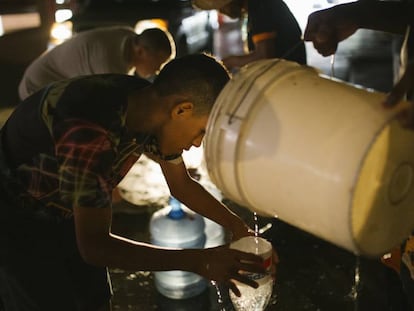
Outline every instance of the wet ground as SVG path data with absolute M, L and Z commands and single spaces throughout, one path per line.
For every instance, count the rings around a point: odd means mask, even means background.
M 259 228 L 271 223 L 272 227 L 263 234 L 277 249 L 280 259 L 277 276 L 272 297 L 266 310 L 291 311 L 309 310 L 314 311 L 387 311 L 391 310 L 402 311 L 407 310 L 405 304 L 398 277 L 394 271 L 386 267 L 376 259 L 359 258 L 348 252 L 291 226 L 277 219 L 259 217 Z M 114 291 L 113 306 L 114 310 L 122 310 L 211 311 L 234 311 L 228 295 L 228 289 L 224 287 L 215 288 L 212 284 L 201 295 L 185 300 L 173 300 L 164 297 L 155 290 L 152 273 L 139 271 L 129 272 L 118 270 L 111 270 Z M 140 207 L 137 213 L 136 207 L 124 206 L 123 212 L 114 214 L 113 232 L 142 241 L 149 241 L 148 226 L 151 215 L 159 207 L 155 206 Z M 245 219 L 254 228 L 254 214 L 230 201 L 224 200 L 226 204 Z

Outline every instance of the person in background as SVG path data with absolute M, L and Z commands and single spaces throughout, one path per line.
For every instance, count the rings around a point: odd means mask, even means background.
M 32 62 L 25 71 L 18 88 L 19 97 L 22 100 L 52 82 L 82 75 L 113 73 L 126 74 L 135 72 L 140 78 L 152 79 L 164 64 L 175 56 L 175 44 L 169 32 L 158 28 L 145 29 L 139 36 L 132 28 L 118 26 L 93 29 L 82 32 L 61 44 L 45 52 Z
M 386 98 L 383 104 L 385 108 L 395 107 L 402 99 L 408 99 L 412 104 L 412 93 L 414 89 L 414 57 L 413 50 L 414 36 L 413 32 L 414 20 L 414 1 L 357 1 L 335 6 L 327 9 L 314 12 L 309 16 L 304 35 L 305 41 L 312 41 L 315 48 L 321 55 L 327 56 L 335 53 L 339 42 L 345 40 L 361 28 L 376 30 L 405 35 L 402 53 L 402 62 L 403 68 L 400 78 Z M 414 311 L 414 231 L 403 243 L 394 250 L 386 257 L 382 258 L 383 262 L 398 272 L 408 302 Z M 411 106 L 400 117 L 405 127 L 414 128 L 413 107 Z
M 229 230 L 234 240 L 254 233 L 238 216 L 211 195 L 197 182 L 189 176 L 181 156 L 182 151 L 201 145 L 210 112 L 218 94 L 229 80 L 228 70 L 212 57 L 205 54 L 196 54 L 174 59 L 165 65 L 153 83 L 133 76 L 113 74 L 83 76 L 53 83 L 30 96 L 15 109 L 0 132 L 0 273 L 0 302 L 6 311 L 44 310 L 79 311 L 109 310 L 111 290 L 107 272 L 108 267 L 134 271 L 140 270 L 147 271 L 182 270 L 196 273 L 208 279 L 227 284 L 236 294 L 240 295 L 233 279 L 256 288 L 257 284 L 242 272 L 264 273 L 263 260 L 255 255 L 230 249 L 228 245 L 205 249 L 167 249 L 128 239 L 111 233 L 111 195 L 113 189 L 143 152 L 159 163 L 172 195 L 194 211 L 217 222 Z
M 282 58 L 300 63 L 301 64 L 306 64 L 306 52 L 299 24 L 284 1 L 280 0 L 217 0 L 194 0 L 194 5 L 203 9 L 217 9 L 221 13 L 233 18 L 242 18 L 247 14 L 247 26 L 248 44 L 249 52 L 242 55 L 230 55 L 223 58 L 223 62 L 227 68 L 231 70 L 241 67 L 251 62 L 263 59 L 274 58 Z

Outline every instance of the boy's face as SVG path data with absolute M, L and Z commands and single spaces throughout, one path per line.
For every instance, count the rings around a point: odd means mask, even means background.
M 162 128 L 157 138 L 161 152 L 165 155 L 180 154 L 185 150 L 189 150 L 192 146 L 199 147 L 201 144 L 205 133 L 209 115 L 194 115 L 191 109 L 185 108 L 177 108 L 177 111 L 173 113 L 171 118 Z

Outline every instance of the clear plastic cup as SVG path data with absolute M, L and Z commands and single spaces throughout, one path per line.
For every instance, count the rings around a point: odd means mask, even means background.
M 264 264 L 267 270 L 267 273 L 246 273 L 249 278 L 257 282 L 260 286 L 256 289 L 240 282 L 234 281 L 240 291 L 241 295 L 239 298 L 230 290 L 229 294 L 235 310 L 240 311 L 261 311 L 265 309 L 269 302 L 273 291 L 273 279 L 271 275 L 272 257 L 272 244 L 268 241 L 260 237 L 252 236 L 239 239 L 230 245 L 230 248 L 259 255 L 264 259 Z

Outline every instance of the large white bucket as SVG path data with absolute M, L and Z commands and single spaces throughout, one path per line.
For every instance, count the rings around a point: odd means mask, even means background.
M 408 104 L 403 102 L 394 109 L 384 109 L 381 104 L 384 94 L 360 88 L 320 75 L 312 68 L 282 60 L 275 59 L 255 62 L 242 68 L 226 86 L 217 100 L 208 124 L 204 145 L 205 158 L 210 177 L 225 196 L 259 214 L 277 217 L 284 221 L 357 254 L 369 256 L 382 255 L 401 242 L 414 228 L 414 191 L 413 187 L 414 133 L 401 127 L 395 116 Z

